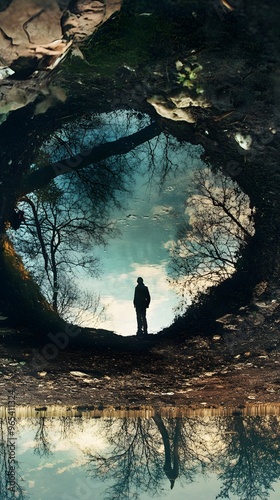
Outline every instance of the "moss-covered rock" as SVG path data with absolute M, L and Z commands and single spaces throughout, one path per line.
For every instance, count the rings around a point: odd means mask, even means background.
M 80 47 L 84 59 L 74 56 L 64 64 L 64 69 L 72 73 L 92 73 L 104 77 L 112 77 L 118 68 L 124 67 L 129 71 L 136 71 L 138 67 L 149 63 L 150 60 L 159 59 L 166 55 L 171 50 L 172 44 L 172 39 L 175 35 L 174 28 L 168 19 L 157 15 L 151 15 L 143 16 L 135 14 L 122 13 L 103 26 L 88 40 Z

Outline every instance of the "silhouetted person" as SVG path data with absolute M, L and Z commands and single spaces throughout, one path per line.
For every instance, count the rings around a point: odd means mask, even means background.
M 170 485 L 171 489 L 173 489 L 175 482 L 179 475 L 179 448 L 181 436 L 182 422 L 182 417 L 176 417 L 175 420 L 176 421 L 175 432 L 173 436 L 173 453 L 171 447 L 169 434 L 160 415 L 157 414 L 152 417 L 158 428 L 163 440 L 165 455 L 164 471 L 166 475 L 170 481 Z M 173 466 L 172 463 L 172 457 L 173 459 Z
M 137 282 L 138 283 L 135 289 L 134 298 L 133 303 L 136 310 L 137 322 L 137 331 L 136 335 L 148 335 L 148 329 L 146 317 L 146 310 L 149 306 L 151 298 L 149 292 L 148 287 L 144 285 L 143 278 L 138 277 Z

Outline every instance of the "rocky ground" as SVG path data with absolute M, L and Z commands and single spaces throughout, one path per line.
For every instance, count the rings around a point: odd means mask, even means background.
M 69 336 L 65 333 L 55 342 L 61 346 L 55 347 L 54 338 L 41 342 L 29 332 L 22 332 L 7 326 L 1 328 L 0 360 L 1 364 L 0 380 L 1 388 L 0 405 L 7 405 L 7 390 L 15 389 L 17 404 L 43 406 L 55 404 L 100 408 L 110 406 L 116 407 L 149 405 L 159 407 L 170 406 L 194 408 L 229 406 L 238 408 L 254 403 L 276 403 L 280 401 L 280 347 L 278 309 L 276 302 L 260 303 L 253 311 L 240 310 L 240 315 L 228 315 L 217 321 L 217 331 L 210 336 L 186 337 L 183 331 L 177 337 L 162 333 L 149 336 L 147 340 L 140 340 L 135 337 L 122 337 L 103 330 L 82 330 L 69 341 Z

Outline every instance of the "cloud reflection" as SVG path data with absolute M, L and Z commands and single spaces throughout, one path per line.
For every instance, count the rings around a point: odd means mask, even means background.
M 149 327 L 149 333 L 155 333 L 172 322 L 174 315 L 173 309 L 176 305 L 178 301 L 177 297 L 169 285 L 166 278 L 166 268 L 167 262 L 164 262 L 159 265 L 135 263 L 130 264 L 130 271 L 126 273 L 115 274 L 113 273 L 106 275 L 106 287 L 107 293 L 101 297 L 105 304 L 109 304 L 109 319 L 102 324 L 103 328 L 109 329 L 126 336 L 135 334 L 136 330 L 136 317 L 133 305 L 133 295 L 137 277 L 142 276 L 146 285 L 149 287 L 152 299 L 150 307 L 147 312 L 147 316 Z

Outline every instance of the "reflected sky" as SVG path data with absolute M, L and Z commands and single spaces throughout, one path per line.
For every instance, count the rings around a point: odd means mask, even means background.
M 223 492 L 227 491 L 231 500 L 276 500 L 280 494 L 279 469 L 279 451 L 278 447 L 280 424 L 279 417 L 225 417 L 167 418 L 157 415 L 152 418 L 107 418 L 95 419 L 63 417 L 17 418 L 16 439 L 17 478 L 22 489 L 22 500 L 83 500 L 97 498 L 101 500 L 126 499 L 148 500 L 154 497 L 179 500 L 186 498 L 205 500 L 215 500 Z M 6 471 L 3 460 L 7 433 L 5 420 L 1 419 L 2 438 L 2 472 Z M 175 478 L 172 483 L 170 476 Z
M 201 159 L 202 147 L 178 142 L 174 137 L 162 134 L 147 143 L 143 144 L 121 158 L 111 157 L 105 167 L 114 169 L 122 179 L 122 189 L 116 191 L 117 205 L 109 201 L 109 221 L 117 231 L 117 236 L 107 239 L 106 247 L 92 243 L 94 254 L 100 261 L 100 276 L 90 276 L 80 269 L 76 282 L 77 286 L 93 295 L 100 296 L 101 304 L 105 306 L 106 310 L 101 322 L 96 323 L 96 317 L 89 311 L 82 312 L 82 326 L 105 328 L 121 335 L 134 335 L 136 331 L 136 316 L 132 301 L 137 278 L 141 275 L 149 288 L 152 299 L 147 316 L 149 333 L 156 333 L 172 323 L 179 298 L 169 284 L 168 279 L 169 249 L 176 237 L 177 230 L 185 217 L 185 201 L 192 193 L 190 186 L 190 178 L 194 170 L 203 166 Z M 151 122 L 148 116 L 131 111 L 119 111 L 106 114 L 90 115 L 70 124 L 66 124 L 43 144 L 41 151 L 44 162 L 47 155 L 49 161 L 54 162 L 70 154 L 75 154 L 83 148 L 89 148 L 97 144 L 115 140 L 142 129 Z M 56 179 L 57 186 L 63 190 L 66 196 L 72 180 L 66 176 Z M 70 187 L 70 196 L 80 198 L 79 185 L 75 191 Z M 74 322 L 76 309 L 72 317 Z
M 178 302 L 178 298 L 170 286 L 167 279 L 168 251 L 170 243 L 174 240 L 177 228 L 184 215 L 184 203 L 185 195 L 184 191 L 187 187 L 187 176 L 174 179 L 168 179 L 160 189 L 157 179 L 148 180 L 148 172 L 142 166 L 142 171 L 136 173 L 134 178 L 135 186 L 131 198 L 123 201 L 127 208 L 114 214 L 116 218 L 116 225 L 120 232 L 120 236 L 111 241 L 106 249 L 97 249 L 97 255 L 101 258 L 102 276 L 95 284 L 104 304 L 108 304 L 109 321 L 103 326 L 123 335 L 130 335 L 136 332 L 135 316 L 132 300 L 137 277 L 142 276 L 150 291 L 152 301 L 148 312 L 149 328 L 150 333 L 156 332 L 171 323 L 174 316 L 174 309 Z
M 162 136 L 150 142 L 149 146 L 142 146 L 139 154 L 126 155 L 126 159 L 129 163 L 131 176 L 129 190 L 121 196 L 122 209 L 115 209 L 111 216 L 120 235 L 109 241 L 107 248 L 96 248 L 95 252 L 101 262 L 101 277 L 94 281 L 83 275 L 82 283 L 89 289 L 93 287 L 94 291 L 100 295 L 102 303 L 107 306 L 107 319 L 101 323 L 100 327 L 112 330 L 121 335 L 133 335 L 136 331 L 135 313 L 132 303 L 137 276 L 142 276 L 145 283 L 149 288 L 152 299 L 148 314 L 149 333 L 155 333 L 172 323 L 179 298 L 169 284 L 167 271 L 169 259 L 168 249 L 174 240 L 178 228 L 185 216 L 185 201 L 190 192 L 190 176 L 195 169 L 204 165 L 200 159 L 201 147 L 184 144 L 180 145 L 176 140 Z M 111 119 L 107 115 L 106 120 L 110 125 L 104 127 L 107 139 L 112 140 L 112 121 L 116 120 L 118 135 L 128 121 L 132 133 L 139 124 L 136 119 L 128 118 L 128 112 L 121 113 L 113 113 Z M 163 176 L 164 162 L 167 158 L 168 172 Z M 91 326 L 91 318 L 85 314 L 86 326 Z M 153 165 L 151 169 L 149 151 L 153 153 Z

